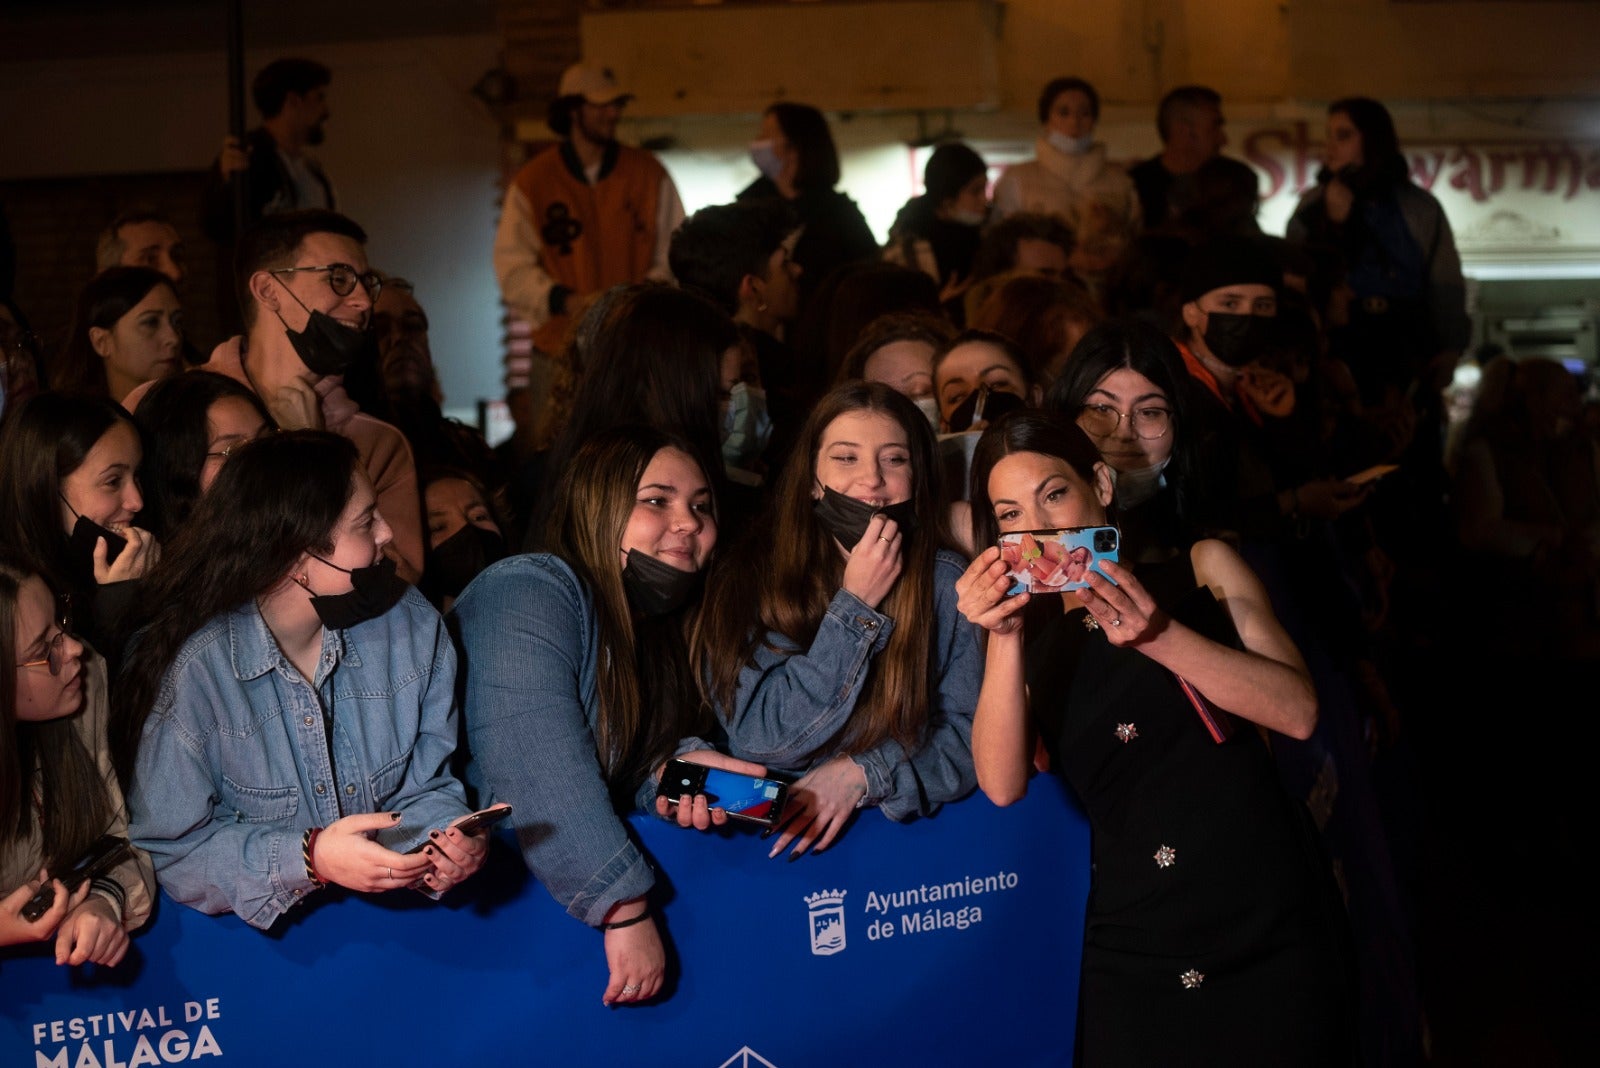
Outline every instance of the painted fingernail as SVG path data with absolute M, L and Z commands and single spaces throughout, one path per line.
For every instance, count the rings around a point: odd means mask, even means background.
M 402 819 L 402 813 L 398 812 L 390 812 L 391 819 L 398 822 Z
M 430 856 L 430 857 L 434 855 L 434 849 L 430 846 L 424 850 L 425 855 Z
M 441 833 L 437 830 L 432 830 L 434 831 L 430 831 L 430 837 L 434 839 L 438 839 Z

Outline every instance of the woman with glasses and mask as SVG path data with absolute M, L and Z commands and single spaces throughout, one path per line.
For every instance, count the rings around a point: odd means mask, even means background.
M 1111 472 L 1122 537 L 1122 559 L 1149 562 L 1165 559 L 1186 548 L 1215 525 L 1208 514 L 1215 495 L 1205 461 L 1206 428 L 1194 394 L 1195 386 L 1171 340 L 1158 328 L 1137 320 L 1116 320 L 1092 328 L 1073 350 L 1046 396 L 1045 407 L 1075 421 L 1094 444 Z
M 1088 572 L 1089 588 L 1058 594 L 1009 594 L 1012 580 L 995 542 L 1003 532 L 1101 525 L 1115 521 L 1113 471 L 1082 430 L 1054 412 L 1008 414 L 985 431 L 975 453 L 971 489 L 975 543 L 987 546 L 957 583 L 960 612 L 989 633 L 971 741 L 979 785 L 994 803 L 1008 806 L 1025 796 L 1035 767 L 1045 763 L 1076 792 L 1090 818 L 1093 873 L 1081 970 L 1077 1064 L 1168 1064 L 1179 1049 L 1186 1063 L 1348 1066 L 1353 1053 L 1354 985 L 1348 929 L 1339 892 L 1308 810 L 1284 791 L 1261 731 L 1307 739 L 1317 721 L 1317 699 L 1305 662 L 1274 614 L 1264 588 L 1238 554 L 1219 540 L 1200 540 L 1162 564 L 1130 566 L 1105 561 Z M 1039 621 L 1022 613 L 1034 601 L 1050 611 Z M 1138 423 L 1148 434 L 1158 419 L 1147 413 Z
M 10 554 L 0 555 L 0 946 L 54 939 L 56 963 L 115 966 L 127 952 L 128 934 L 142 926 L 150 912 L 155 885 L 148 857 L 136 849 L 103 874 L 69 889 L 59 879 L 105 835 L 127 837 L 127 813 L 107 748 L 107 696 L 105 662 L 73 635 L 59 617 L 58 602 L 43 578 Z M 50 904 L 32 919 L 24 910 L 42 887 L 49 887 Z
M 144 394 L 133 414 L 144 433 L 147 448 L 141 473 L 145 502 L 141 521 L 161 539 L 169 538 L 186 519 L 202 495 L 208 491 L 234 448 L 269 433 L 272 419 L 258 397 L 245 386 L 226 376 L 198 370 L 161 380 Z
M 50 392 L 33 395 L 9 413 L 0 429 L 0 543 L 10 547 L 68 601 L 83 638 L 107 660 L 113 678 L 120 660 L 124 620 L 139 597 L 140 581 L 160 557 L 159 541 L 142 523 L 143 499 L 139 479 L 144 450 L 141 432 L 126 410 L 108 398 Z
M 150 610 L 130 644 L 129 669 L 119 681 L 112 730 L 113 752 L 127 782 L 133 839 L 150 854 L 163 889 L 177 902 L 210 914 L 229 912 L 263 930 L 330 882 L 366 894 L 411 888 L 435 897 L 476 872 L 486 852 L 486 837 L 464 835 L 455 825 L 468 812 L 463 788 L 449 770 L 457 739 L 454 648 L 436 610 L 400 579 L 382 550 L 392 537 L 352 442 L 324 431 L 287 431 L 239 446 L 172 542 L 172 552 L 150 578 Z

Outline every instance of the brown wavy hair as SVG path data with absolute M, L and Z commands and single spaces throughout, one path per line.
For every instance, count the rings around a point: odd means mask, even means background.
M 891 738 L 912 752 L 923 745 L 935 682 L 927 624 L 934 608 L 934 569 L 937 550 L 950 545 L 934 436 L 925 418 L 910 400 L 883 383 L 853 382 L 836 387 L 816 404 L 776 485 L 769 509 L 711 574 L 698 624 L 691 633 L 691 662 L 709 703 L 731 722 L 740 674 L 760 646 L 776 649 L 767 635 L 777 634 L 802 649 L 810 646 L 843 579 L 844 561 L 836 541 L 813 514 L 817 458 L 826 429 L 841 415 L 865 411 L 886 414 L 905 431 L 910 450 L 917 529 L 903 540 L 905 557 L 901 574 L 879 610 L 897 622 L 886 648 L 873 659 L 861 694 L 847 724 L 814 752 L 862 753 Z

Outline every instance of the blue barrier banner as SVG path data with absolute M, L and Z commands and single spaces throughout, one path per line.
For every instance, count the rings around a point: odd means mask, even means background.
M 497 838 L 483 872 L 437 905 L 407 891 L 373 897 L 329 891 L 264 935 L 231 916 L 209 917 L 165 899 L 118 969 L 55 967 L 52 946 L 10 947 L 0 955 L 0 1068 L 128 1068 L 191 1062 L 241 1066 L 437 1064 L 658 1065 L 667 1068 L 803 1068 L 824 1065 L 1070 1065 L 1088 877 L 1088 827 L 1079 807 L 1052 777 L 1039 776 L 1024 801 L 1000 811 L 980 795 L 946 808 L 935 818 L 897 825 L 869 810 L 827 852 L 791 863 L 765 856 L 771 844 L 745 829 L 702 834 L 642 816 L 633 825 L 662 875 L 657 896 L 669 953 L 668 988 L 650 1005 L 609 1009 L 600 1004 L 607 977 L 601 935 L 569 917 L 529 875 L 508 838 Z

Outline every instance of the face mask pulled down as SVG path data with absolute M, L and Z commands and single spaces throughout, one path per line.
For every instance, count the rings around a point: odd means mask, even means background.
M 313 557 L 328 566 L 350 575 L 353 588 L 349 592 L 333 595 L 311 594 L 311 605 L 325 628 L 339 630 L 346 629 L 382 616 L 395 606 L 404 595 L 409 585 L 397 575 L 395 561 L 386 557 L 369 566 L 352 569 L 343 568 L 320 557 Z
M 814 513 L 827 531 L 848 551 L 853 549 L 860 543 L 873 516 L 881 513 L 895 522 L 903 536 L 909 536 L 916 528 L 916 513 L 912 500 L 877 507 L 840 493 L 828 487 L 823 487 L 823 496 L 813 502 Z
M 284 326 L 289 342 L 309 371 L 320 376 L 341 375 L 371 350 L 374 343 L 370 331 L 349 327 L 320 311 L 312 310 L 285 286 L 286 292 L 309 313 L 309 318 L 304 328 L 298 332 L 289 328 L 280 313 L 275 312 Z
M 626 551 L 626 562 L 622 575 L 625 593 L 635 610 L 645 617 L 655 617 L 675 612 L 690 602 L 698 593 L 703 577 L 700 571 L 683 571 L 636 549 Z

